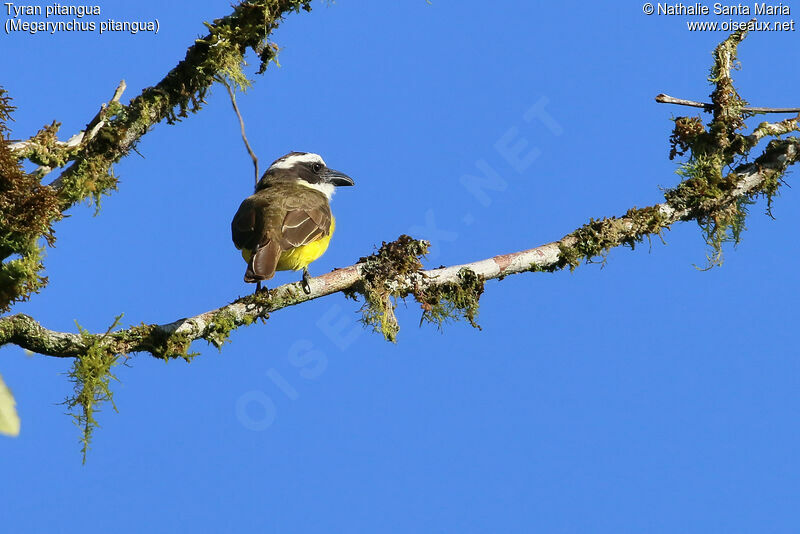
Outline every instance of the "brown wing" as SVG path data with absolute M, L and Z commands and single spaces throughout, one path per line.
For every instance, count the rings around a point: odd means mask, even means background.
M 237 248 L 253 252 L 245 276 L 245 282 L 255 282 L 272 278 L 282 251 L 305 245 L 328 235 L 331 223 L 331 213 L 326 197 L 319 192 L 301 187 L 301 190 L 281 191 L 274 187 L 275 199 L 259 193 L 247 198 L 240 206 L 231 224 L 233 242 Z
M 249 197 L 242 202 L 231 223 L 232 240 L 237 249 L 248 251 L 250 255 L 246 272 L 244 276 L 245 282 L 252 283 L 272 278 L 274 274 L 281 251 L 278 240 L 270 239 L 269 226 L 278 226 L 280 219 L 280 206 L 276 206 L 263 195 L 256 194 Z M 275 224 L 268 224 L 271 220 Z
M 231 223 L 232 240 L 237 249 L 243 250 L 254 250 L 261 240 L 262 234 L 261 229 L 263 226 L 260 220 L 259 212 L 265 207 L 256 196 L 250 196 L 242 202 Z
M 328 235 L 331 222 L 331 212 L 326 202 L 325 204 L 311 208 L 303 209 L 297 209 L 287 212 L 281 228 L 281 246 L 285 250 L 305 245 Z

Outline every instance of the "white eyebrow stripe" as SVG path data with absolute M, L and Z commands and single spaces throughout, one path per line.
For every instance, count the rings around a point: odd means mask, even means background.
M 299 163 L 320 163 L 325 166 L 325 163 L 320 155 L 312 153 L 305 154 L 288 156 L 284 159 L 279 160 L 269 167 L 272 169 L 288 169 L 293 167 Z

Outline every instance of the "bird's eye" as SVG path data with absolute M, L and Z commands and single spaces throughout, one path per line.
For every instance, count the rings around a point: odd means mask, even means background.
M 318 173 L 323 169 L 323 165 L 320 163 L 314 163 L 312 166 L 312 170 L 316 173 Z

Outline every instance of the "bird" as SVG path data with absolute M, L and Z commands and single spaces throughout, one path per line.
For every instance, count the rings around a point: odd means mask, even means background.
M 255 192 L 241 203 L 231 222 L 231 230 L 233 243 L 247 263 L 244 279 L 246 283 L 257 283 L 256 292 L 260 291 L 262 281 L 271 279 L 276 271 L 293 270 L 303 270 L 302 287 L 306 295 L 311 293 L 308 266 L 325 253 L 335 229 L 335 220 L 330 209 L 330 200 L 338 186 L 354 186 L 353 179 L 341 172 L 329 168 L 319 154 L 304 152 L 291 152 L 274 161 L 258 181 Z

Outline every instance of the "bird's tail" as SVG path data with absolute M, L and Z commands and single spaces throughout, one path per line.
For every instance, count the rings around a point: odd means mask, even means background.
M 253 283 L 273 278 L 282 251 L 279 245 L 273 239 L 257 248 L 250 261 L 244 277 L 244 282 Z

